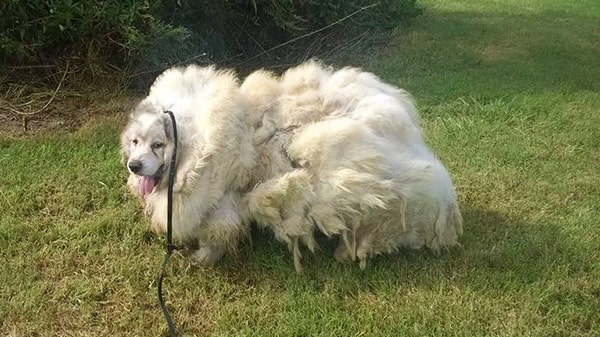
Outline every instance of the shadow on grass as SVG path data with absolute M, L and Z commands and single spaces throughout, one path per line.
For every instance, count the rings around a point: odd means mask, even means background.
M 529 222 L 522 219 L 512 219 L 502 214 L 484 209 L 467 207 L 463 212 L 465 220 L 465 234 L 461 240 L 462 247 L 455 247 L 437 256 L 426 250 L 402 250 L 398 253 L 379 256 L 369 260 L 367 270 L 360 270 L 357 264 L 340 264 L 333 259 L 333 243 L 321 240 L 321 248 L 315 254 L 305 253 L 304 263 L 305 269 L 301 274 L 295 274 L 292 258 L 285 245 L 275 241 L 268 233 L 256 230 L 253 245 L 244 247 L 238 256 L 225 258 L 213 271 L 228 282 L 242 288 L 251 288 L 265 286 L 282 290 L 313 293 L 332 292 L 341 297 L 355 295 L 362 292 L 385 292 L 391 289 L 437 289 L 441 287 L 466 287 L 474 291 L 507 290 L 518 291 L 551 278 L 556 273 L 586 273 L 593 267 L 590 261 L 568 241 L 561 237 L 559 225 Z

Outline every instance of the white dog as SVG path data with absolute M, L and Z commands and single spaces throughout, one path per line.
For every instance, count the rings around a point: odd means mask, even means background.
M 171 110 L 176 118 L 178 136 L 177 173 L 174 185 L 173 212 L 173 237 L 176 242 L 196 241 L 199 247 L 193 256 L 201 263 L 214 263 L 229 249 L 234 249 L 240 240 L 248 235 L 249 227 L 242 217 L 242 196 L 249 183 L 249 173 L 254 165 L 254 150 L 250 142 L 251 133 L 244 123 L 247 116 L 247 107 L 239 89 L 239 85 L 233 72 L 219 71 L 212 67 L 205 68 L 191 66 L 186 68 L 174 68 L 166 71 L 156 79 L 147 97 L 135 108 L 121 137 L 123 159 L 131 174 L 127 182 L 132 191 L 138 191 L 143 200 L 155 231 L 161 232 L 166 230 L 167 208 L 167 174 L 173 147 L 171 121 L 164 111 Z
M 462 221 L 450 177 L 444 167 L 428 149 L 422 138 L 415 106 L 404 91 L 384 83 L 372 74 L 351 67 L 335 71 L 316 62 L 309 62 L 287 71 L 280 79 L 263 70 L 252 73 L 240 87 L 232 73 L 194 66 L 167 70 L 154 83 L 147 98 L 139 104 L 122 136 L 123 158 L 130 172 L 129 187 L 142 196 L 155 229 L 164 232 L 166 221 L 166 178 L 172 146 L 170 122 L 164 111 L 172 110 L 177 120 L 180 147 L 174 195 L 174 239 L 184 241 L 196 241 L 200 248 L 193 255 L 201 263 L 213 263 L 248 234 L 251 220 L 268 228 L 292 250 L 296 269 L 301 270 L 301 245 L 313 251 L 315 247 L 314 233 L 317 229 L 329 237 L 340 237 L 335 256 L 340 261 L 358 261 L 363 269 L 368 257 L 379 253 L 392 252 L 402 246 L 414 248 L 426 246 L 436 251 L 442 247 L 454 245 L 462 231 Z

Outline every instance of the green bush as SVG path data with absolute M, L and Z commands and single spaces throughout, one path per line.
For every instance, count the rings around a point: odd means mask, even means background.
M 41 59 L 63 55 L 65 51 L 74 51 L 95 44 L 107 53 L 120 47 L 127 46 L 130 32 L 143 30 L 153 24 L 154 19 L 151 14 L 151 7 L 148 2 L 130 1 L 113 1 L 39 0 L 27 1 L 9 0 L 0 4 L 0 14 L 3 19 L 0 23 L 0 40 L 2 44 L 2 60 L 10 60 L 14 58 L 21 62 L 34 62 Z
M 108 64 L 127 73 L 149 72 L 177 63 L 201 59 L 215 61 L 223 60 L 235 55 L 243 59 L 282 43 L 338 21 L 362 7 L 373 4 L 376 0 L 148 0 L 141 1 L 133 0 L 120 1 L 36 0 L 30 1 L 6 0 L 0 3 L 0 42 L 2 46 L 0 60 L 4 65 L 27 64 L 44 64 L 67 58 L 88 61 L 93 60 Z M 388 29 L 396 26 L 406 18 L 418 14 L 419 9 L 414 0 L 380 0 L 378 5 L 349 18 L 342 23 L 348 32 L 370 29 Z

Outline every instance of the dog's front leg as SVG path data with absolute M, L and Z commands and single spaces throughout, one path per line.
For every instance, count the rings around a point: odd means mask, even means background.
M 221 259 L 224 255 L 226 251 L 225 247 L 221 245 L 210 244 L 205 242 L 199 242 L 200 247 L 193 252 L 191 256 L 194 262 L 200 265 L 213 265 Z
M 204 223 L 200 224 L 197 231 L 198 237 L 199 249 L 192 253 L 192 257 L 197 263 L 206 265 L 214 264 L 228 251 L 234 251 L 240 241 L 249 236 L 249 226 L 242 221 L 239 197 L 233 193 L 226 193 L 217 206 L 208 216 Z

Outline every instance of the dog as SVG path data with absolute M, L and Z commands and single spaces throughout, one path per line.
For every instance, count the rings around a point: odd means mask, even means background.
M 166 231 L 167 209 L 167 173 L 170 168 L 170 159 L 173 152 L 173 138 L 171 122 L 165 111 L 172 111 L 176 120 L 178 136 L 178 147 L 175 182 L 173 188 L 173 241 L 199 248 L 191 255 L 195 260 L 204 264 L 216 263 L 227 251 L 234 251 L 240 241 L 248 236 L 250 227 L 242 216 L 241 196 L 248 183 L 250 170 L 254 165 L 253 161 L 254 151 L 250 143 L 250 132 L 245 124 L 247 105 L 240 92 L 238 78 L 230 71 L 218 70 L 214 67 L 189 66 L 185 68 L 174 68 L 167 70 L 158 77 L 151 87 L 148 96 L 141 101 L 130 115 L 130 119 L 121 136 L 122 159 L 130 173 L 128 180 L 129 189 L 140 196 L 145 206 L 145 212 L 149 217 L 154 231 L 159 233 Z
M 198 247 L 191 256 L 202 264 L 215 264 L 227 251 L 234 252 L 241 241 L 248 237 L 252 222 L 271 230 L 275 238 L 287 244 L 292 254 L 296 271 L 302 271 L 302 249 L 316 250 L 316 231 L 339 241 L 334 256 L 340 262 L 358 261 L 360 267 L 365 269 L 369 256 L 394 252 L 401 247 L 418 248 L 425 246 L 435 251 L 457 244 L 462 231 L 462 221 L 453 185 L 447 170 L 429 149 L 423 139 L 415 106 L 408 93 L 382 81 L 372 73 L 349 67 L 338 70 L 310 61 L 288 70 L 279 77 L 263 69 L 252 73 L 240 84 L 233 72 L 209 67 L 190 66 L 168 69 L 156 79 L 148 94 L 131 113 L 129 122 L 121 136 L 123 162 L 130 172 L 128 186 L 132 192 L 141 196 L 154 230 L 161 233 L 166 228 L 166 179 L 173 142 L 167 110 L 174 112 L 178 127 L 179 156 L 174 191 L 174 239 Z

